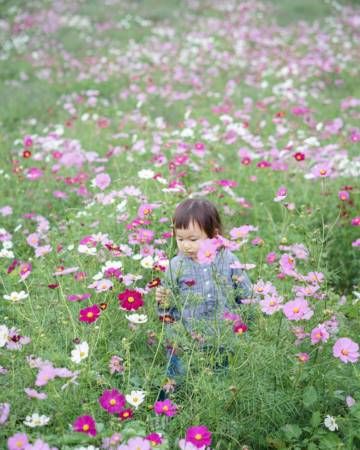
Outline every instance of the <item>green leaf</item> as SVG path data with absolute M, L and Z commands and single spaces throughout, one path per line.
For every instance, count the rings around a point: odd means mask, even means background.
M 317 392 L 315 388 L 315 387 L 310 385 L 304 390 L 303 397 L 303 403 L 306 408 L 311 408 L 317 401 Z
M 341 441 L 335 433 L 333 434 L 329 434 L 328 432 L 328 434 L 320 438 L 319 447 L 322 450 L 333 450 L 337 449 L 339 444 L 341 444 Z
M 314 411 L 316 412 L 313 412 L 311 420 L 311 424 L 314 428 L 318 427 L 321 423 L 322 419 L 321 420 L 321 415 L 319 411 Z
M 281 428 L 282 431 L 286 440 L 291 441 L 289 440 L 297 439 L 301 436 L 302 432 L 301 428 L 297 425 L 293 424 L 287 424 Z
M 318 447 L 313 443 L 309 443 L 307 447 L 307 450 L 318 450 Z

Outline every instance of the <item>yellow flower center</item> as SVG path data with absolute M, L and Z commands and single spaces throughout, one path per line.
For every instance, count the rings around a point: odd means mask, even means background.
M 144 209 L 143 214 L 146 215 L 150 213 L 152 211 L 149 209 Z
M 94 314 L 92 312 L 88 312 L 86 316 L 86 317 L 91 318 L 92 318 Z
M 347 356 L 349 353 L 349 351 L 345 349 L 341 350 L 341 353 L 345 356 Z
M 133 399 L 134 404 L 135 403 L 139 402 L 139 398 L 135 397 Z
M 106 283 L 102 283 L 101 286 L 102 289 L 105 289 L 106 287 Z
M 297 307 L 293 308 L 293 312 L 296 313 L 300 312 L 299 311 L 299 309 L 300 308 Z
M 240 237 L 243 236 L 243 232 L 242 231 L 238 231 L 237 230 L 236 235 Z
M 168 406 L 164 405 L 166 406 L 163 406 L 162 410 L 163 408 L 163 411 L 168 411 L 169 407 L 168 409 Z
M 262 287 L 258 287 L 257 290 L 258 292 L 262 292 L 264 289 Z
M 18 448 L 22 448 L 24 443 L 22 441 L 18 441 L 16 444 L 16 445 Z
M 80 356 L 82 359 L 85 355 L 85 352 L 80 351 Z
M 206 251 L 205 255 L 206 257 L 210 257 L 211 256 L 211 252 L 210 251 Z
M 288 263 L 291 264 L 294 262 L 293 258 L 288 257 L 290 258 L 288 258 Z
M 195 436 L 196 441 L 197 440 L 201 440 L 202 439 L 202 435 L 199 433 L 198 432 Z
M 129 416 L 129 412 L 125 412 L 124 414 L 123 412 L 123 417 L 125 417 L 125 418 Z
M 319 339 L 321 338 L 321 333 L 316 333 L 315 337 Z
M 270 306 L 273 306 L 277 303 L 273 300 L 271 300 L 269 303 Z
M 132 303 L 133 302 L 135 301 L 134 297 L 130 296 L 129 298 L 128 296 L 128 302 Z
M 82 429 L 84 430 L 82 431 L 88 431 L 90 427 L 88 424 L 84 424 L 86 425 L 83 425 Z
M 319 171 L 320 175 L 324 175 L 328 172 L 324 169 L 322 169 Z
M 116 404 L 116 400 L 114 399 L 112 399 L 109 401 L 110 405 L 114 406 Z

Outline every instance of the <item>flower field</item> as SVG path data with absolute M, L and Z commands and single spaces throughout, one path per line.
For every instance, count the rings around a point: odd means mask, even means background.
M 360 449 L 360 83 L 360 6 L 357 2 L 318 1 L 108 0 L 40 0 L 29 2 L 1 0 L 0 5 L 0 154 L 0 450 L 117 450 Z M 204 351 L 207 336 L 186 332 L 182 323 L 159 320 L 155 293 L 173 256 L 177 254 L 171 219 L 177 204 L 189 197 L 208 198 L 219 208 L 225 227 L 221 242 L 239 258 L 236 268 L 247 272 L 255 294 L 223 316 L 223 333 Z M 167 375 L 166 349 L 175 346 L 187 369 L 182 384 Z M 210 264 L 218 249 L 212 244 L 202 256 L 202 263 Z M 218 370 L 219 359 L 227 357 L 227 370 Z M 181 299 L 174 291 L 173 300 L 181 309 Z

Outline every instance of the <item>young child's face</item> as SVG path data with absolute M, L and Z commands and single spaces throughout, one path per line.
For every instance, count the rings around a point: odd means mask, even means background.
M 204 230 L 201 229 L 197 223 L 191 222 L 188 228 L 184 229 L 185 228 L 179 229 L 178 227 L 175 231 L 176 240 L 179 250 L 189 257 L 195 260 L 197 259 L 197 254 L 200 245 L 202 241 L 209 238 Z

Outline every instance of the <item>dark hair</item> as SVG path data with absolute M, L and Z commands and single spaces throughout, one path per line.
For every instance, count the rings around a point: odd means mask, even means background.
M 208 200 L 200 199 L 194 198 L 196 199 L 188 199 L 182 202 L 176 207 L 173 217 L 174 234 L 176 229 L 188 228 L 190 223 L 194 222 L 206 233 L 209 238 L 213 238 L 218 234 L 222 234 L 222 225 L 220 215 L 214 204 Z

